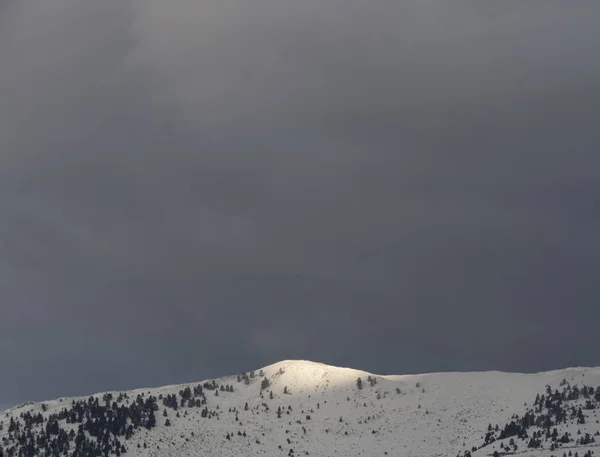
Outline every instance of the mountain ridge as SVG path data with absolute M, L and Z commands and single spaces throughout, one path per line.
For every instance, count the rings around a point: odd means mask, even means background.
M 76 456 L 103 455 L 127 454 L 142 457 L 169 455 L 213 455 L 217 456 L 302 454 L 331 455 L 493 455 L 494 451 L 514 449 L 513 453 L 550 456 L 557 438 L 551 436 L 546 447 L 528 448 L 532 434 L 539 435 L 534 425 L 527 424 L 519 433 L 528 437 L 506 436 L 501 427 L 529 414 L 537 396 L 549 390 L 563 388 L 564 403 L 580 408 L 587 421 L 583 424 L 556 422 L 557 434 L 571 433 L 574 438 L 560 446 L 575 442 L 576 431 L 591 436 L 581 448 L 582 456 L 596 446 L 590 439 L 599 432 L 595 396 L 600 390 L 600 367 L 575 367 L 536 373 L 514 373 L 498 371 L 449 372 L 397 375 L 379 375 L 360 370 L 304 360 L 284 360 L 253 371 L 197 382 L 122 391 L 99 392 L 88 397 L 63 397 L 48 401 L 23 404 L 3 411 L 4 430 L 0 430 L 0 448 L 8 456 L 28 455 L 35 448 L 38 455 L 57 455 L 49 442 L 63 442 L 60 455 Z M 573 387 L 583 391 L 595 408 L 587 410 L 584 397 L 573 400 Z M 10 420 L 21 423 L 18 432 L 7 433 Z M 535 405 L 537 417 L 546 417 L 542 411 Z M 499 425 L 493 434 L 487 427 Z M 574 415 L 570 421 L 581 421 Z
M 254 370 L 255 371 L 264 370 L 277 365 L 288 363 L 306 363 L 325 366 L 331 368 L 353 370 L 358 372 L 362 372 L 367 375 L 376 376 L 383 378 L 396 378 L 414 376 L 424 377 L 429 376 L 451 374 L 474 374 L 489 373 L 531 376 L 566 372 L 573 371 L 598 370 L 600 373 L 600 366 L 572 366 L 563 368 L 530 372 L 498 370 L 474 370 L 462 371 L 458 370 L 425 372 L 421 373 L 389 374 L 376 373 L 354 368 L 328 364 L 323 362 L 312 361 L 305 359 L 285 359 Z M 204 382 L 208 380 L 221 380 L 233 377 L 237 374 L 220 376 L 215 378 L 207 378 L 200 381 L 191 381 L 161 385 L 148 385 L 131 389 L 112 389 L 95 392 L 90 394 L 82 395 L 56 397 L 51 399 L 26 401 L 12 406 L 4 405 L 4 409 L 0 409 L 0 413 L 26 406 L 51 401 L 57 401 L 61 399 L 80 398 L 86 398 L 90 395 L 94 396 L 106 393 L 121 391 L 125 392 L 142 391 L 165 388 L 178 388 Z

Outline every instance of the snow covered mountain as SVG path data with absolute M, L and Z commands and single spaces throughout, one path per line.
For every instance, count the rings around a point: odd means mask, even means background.
M 85 398 L 62 398 L 48 402 L 26 404 L 7 410 L 0 415 L 0 456 L 95 456 L 122 455 L 145 457 L 164 456 L 369 456 L 473 456 L 498 455 L 594 457 L 600 440 L 600 368 L 576 368 L 533 374 L 520 374 L 497 372 L 447 373 L 393 376 L 381 376 L 354 369 L 340 368 L 307 361 L 283 361 L 256 371 L 197 383 L 121 392 L 105 392 Z

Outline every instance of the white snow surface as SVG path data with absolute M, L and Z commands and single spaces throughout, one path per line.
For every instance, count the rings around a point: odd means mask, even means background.
M 180 417 L 171 409 L 167 409 L 171 427 L 165 426 L 162 403 L 157 414 L 157 427 L 151 430 L 139 429 L 130 440 L 125 441 L 128 456 L 286 456 L 293 448 L 294 455 L 329 456 L 455 456 L 481 444 L 489 423 L 503 426 L 515 414 L 522 415 L 534 401 L 536 394 L 543 393 L 549 384 L 555 390 L 564 378 L 572 385 L 600 387 L 600 368 L 574 368 L 531 374 L 496 372 L 458 372 L 384 376 L 353 369 L 336 367 L 310 361 L 288 360 L 261 369 L 272 385 L 261 393 L 261 377 L 258 369 L 249 386 L 237 381 L 237 375 L 216 379 L 217 384 L 234 385 L 234 392 L 205 391 L 209 410 L 219 410 L 219 417 L 201 418 L 201 408 L 179 408 Z M 7 434 L 6 425 L 11 415 L 15 417 L 26 411 L 48 415 L 71 405 L 72 400 L 85 399 L 81 398 L 63 398 L 45 402 L 48 411 L 42 412 L 42 403 L 31 403 L 8 409 L 0 416 L 6 427 L 0 433 L 0 440 Z M 177 393 L 182 389 L 197 386 L 193 383 L 127 391 L 130 401 L 140 394 L 157 396 Z M 587 424 L 570 428 L 574 435 L 580 429 L 593 435 L 600 429 L 595 410 L 587 412 Z M 563 450 L 530 450 L 522 446 L 516 454 L 526 456 L 562 456 Z M 490 455 L 500 447 L 490 445 L 473 453 L 474 457 Z M 580 457 L 589 449 L 596 451 L 597 444 L 576 447 Z M 372 386 L 366 381 L 370 375 L 378 382 Z M 276 412 L 280 405 L 284 412 L 279 419 Z M 360 377 L 364 384 L 359 390 L 356 381 Z M 237 432 L 246 432 L 246 436 L 239 436 Z M 232 439 L 225 439 L 228 432 Z M 94 395 L 101 398 L 104 393 Z

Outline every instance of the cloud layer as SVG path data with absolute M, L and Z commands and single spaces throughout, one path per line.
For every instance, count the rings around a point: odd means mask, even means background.
M 0 270 L 2 313 L 0 320 L 0 403 L 199 379 L 257 367 L 282 358 L 308 358 L 380 372 L 499 369 L 533 371 L 570 365 L 598 365 L 596 333 L 600 218 L 596 209 L 600 178 L 598 114 L 600 107 L 600 64 L 594 47 L 600 38 L 600 5 L 592 1 L 566 7 L 559 2 L 445 5 L 440 2 L 228 0 L 121 1 L 25 0 L 0 3 Z

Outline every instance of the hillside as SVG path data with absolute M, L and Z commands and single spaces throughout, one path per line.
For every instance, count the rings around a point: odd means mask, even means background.
M 40 403 L 22 405 L 5 411 L 0 418 L 0 456 L 58 456 L 121 455 L 145 457 L 164 456 L 281 456 L 287 455 L 342 456 L 473 456 L 515 454 L 526 456 L 548 455 L 582 457 L 596 456 L 596 440 L 600 443 L 598 417 L 600 405 L 600 368 L 576 368 L 533 374 L 487 372 L 384 376 L 306 361 L 283 361 L 254 372 L 194 383 L 122 392 L 104 392 L 85 398 L 63 398 Z

